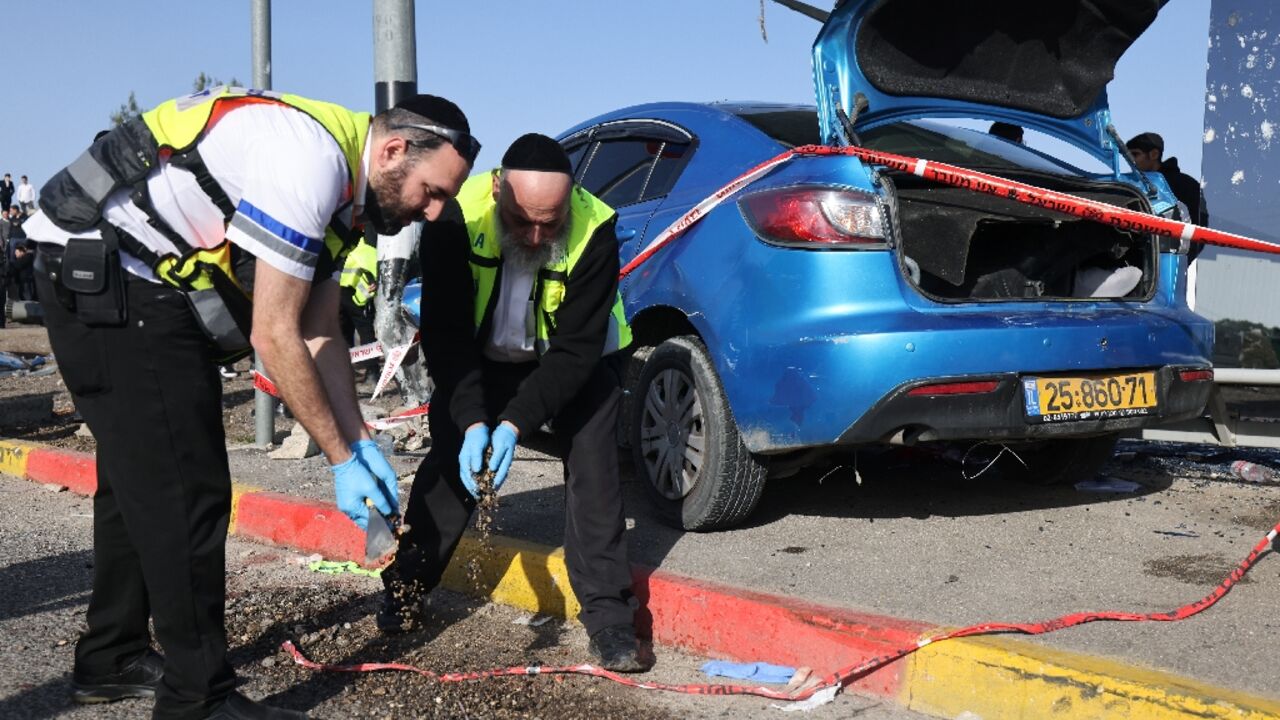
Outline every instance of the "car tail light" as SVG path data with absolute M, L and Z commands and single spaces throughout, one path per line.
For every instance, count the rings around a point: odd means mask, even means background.
M 1184 382 L 1191 382 L 1214 381 L 1214 373 L 1212 369 L 1199 369 L 1195 370 L 1180 370 L 1180 379 Z
M 944 383 L 925 385 L 914 388 L 907 393 L 911 396 L 926 396 L 949 395 L 978 394 L 993 392 L 997 387 L 1000 381 L 993 380 L 989 381 L 982 381 L 951 383 Z
M 884 216 L 876 196 L 854 191 L 802 186 L 767 190 L 744 197 L 739 203 L 745 219 L 758 236 L 770 243 L 796 247 L 860 249 L 884 246 L 886 234 Z

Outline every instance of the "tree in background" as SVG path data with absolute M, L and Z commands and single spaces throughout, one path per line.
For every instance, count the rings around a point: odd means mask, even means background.
M 141 113 L 141 109 L 136 100 L 135 93 L 131 90 L 127 102 L 121 105 L 115 112 L 111 113 L 110 118 L 111 126 L 116 127 L 120 126 L 133 119 L 140 117 Z
M 122 104 L 117 110 L 110 115 L 111 127 L 117 127 L 141 116 L 142 109 L 137 102 L 135 93 L 131 90 L 127 102 Z M 216 87 L 225 84 L 220 80 L 201 71 L 192 83 L 192 93 L 198 93 L 210 88 Z M 235 86 L 240 84 L 236 78 L 232 77 L 229 83 L 224 83 Z

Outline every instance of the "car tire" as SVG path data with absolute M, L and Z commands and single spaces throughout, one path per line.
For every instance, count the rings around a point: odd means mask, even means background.
M 645 364 L 656 347 L 649 345 L 633 347 L 627 355 L 622 372 L 623 393 L 618 418 L 617 438 L 619 447 L 629 450 L 632 446 L 632 427 L 636 416 L 635 407 L 640 378 Z
M 663 342 L 648 356 L 636 386 L 632 405 L 631 442 L 635 471 L 647 487 L 664 521 L 687 531 L 705 531 L 730 528 L 746 519 L 760 500 L 768 470 L 744 446 L 720 381 L 701 341 L 693 336 L 679 336 Z
M 1119 437 L 1118 433 L 1086 438 L 1043 441 L 1025 446 L 1011 446 L 1011 450 L 1024 462 L 1020 463 L 1015 459 L 1005 461 L 1006 472 L 1029 484 L 1046 486 L 1092 479 L 1113 456 Z

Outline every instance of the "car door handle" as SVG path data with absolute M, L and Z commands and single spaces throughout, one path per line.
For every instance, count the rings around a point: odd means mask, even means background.
M 616 232 L 617 241 L 622 242 L 633 239 L 637 234 L 637 230 L 634 228 L 619 228 Z

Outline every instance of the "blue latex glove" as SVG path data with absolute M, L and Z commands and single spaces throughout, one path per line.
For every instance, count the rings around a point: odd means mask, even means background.
M 489 427 L 483 424 L 478 424 L 465 432 L 463 444 L 459 455 L 460 477 L 463 484 L 473 497 L 478 497 L 478 490 L 473 476 L 480 471 L 483 465 L 484 450 L 489 445 L 490 435 Z
M 370 439 L 356 441 L 349 447 L 360 461 L 378 481 L 390 508 L 390 512 L 386 512 L 377 498 L 373 498 L 375 505 L 384 516 L 399 515 L 398 480 L 397 474 L 385 458 L 376 442 Z
M 493 431 L 491 441 L 492 453 L 489 464 L 488 469 L 495 472 L 493 483 L 495 494 L 505 481 L 511 466 L 518 437 L 513 425 L 504 421 Z
M 785 683 L 790 681 L 796 670 L 791 667 L 775 665 L 763 662 L 745 663 L 736 663 L 725 661 L 710 661 L 701 666 L 701 671 L 710 676 L 717 676 L 771 683 Z
M 331 468 L 335 478 L 334 485 L 338 508 L 363 530 L 367 530 L 368 514 L 364 499 L 369 498 L 381 513 L 390 514 L 391 508 L 382 490 L 379 482 L 370 471 L 360 460 L 358 456 L 353 454 L 351 458 Z

